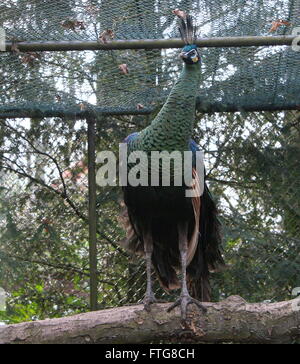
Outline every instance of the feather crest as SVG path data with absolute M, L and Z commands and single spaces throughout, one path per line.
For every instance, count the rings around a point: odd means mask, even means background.
M 184 18 L 180 18 L 179 30 L 180 32 L 181 38 L 185 43 L 186 44 L 194 44 L 197 38 L 196 35 L 197 28 L 193 24 L 193 20 L 191 16 L 189 15 L 188 14 L 184 20 Z

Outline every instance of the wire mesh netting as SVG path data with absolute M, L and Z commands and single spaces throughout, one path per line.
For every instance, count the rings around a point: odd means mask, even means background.
M 6 30 L 7 40 L 13 43 L 12 52 L 0 53 L 0 175 L 0 285 L 7 293 L 7 310 L 0 313 L 0 321 L 14 322 L 60 316 L 87 310 L 89 293 L 88 182 L 86 123 L 79 115 L 86 110 L 97 110 L 97 151 L 108 150 L 118 153 L 118 144 L 130 133 L 146 126 L 163 103 L 179 73 L 181 67 L 177 50 L 172 49 L 53 52 L 20 52 L 17 42 L 95 40 L 101 42 L 131 39 L 166 39 L 178 36 L 177 23 L 172 11 L 178 8 L 190 12 L 195 18 L 201 37 L 280 35 L 290 34 L 299 24 L 299 1 L 170 1 L 147 1 L 63 0 L 52 2 L 42 1 L 3 0 L 0 6 L 0 26 Z M 223 230 L 224 254 L 228 269 L 212 275 L 213 300 L 219 300 L 235 293 L 250 301 L 289 299 L 293 288 L 300 286 L 300 237 L 299 159 L 300 155 L 300 94 L 299 69 L 300 53 L 287 46 L 271 47 L 215 48 L 201 48 L 203 78 L 199 92 L 198 106 L 200 110 L 210 110 L 211 114 L 197 112 L 194 137 L 204 151 L 208 182 L 219 207 Z M 146 286 L 144 260 L 132 257 L 117 244 L 125 235 L 118 222 L 121 195 L 119 186 L 97 189 L 99 309 L 137 302 L 143 298 Z M 156 296 L 172 301 L 178 292 L 171 296 L 163 292 L 155 279 Z M 235 113 L 213 113 L 234 109 L 240 110 Z
M 55 2 L 41 1 L 18 1 L 8 0 L 2 2 L 0 14 L 0 26 L 6 30 L 7 40 L 14 44 L 12 53 L 2 54 L 0 64 L 2 83 L 6 85 L 1 94 L 1 111 L 15 113 L 20 110 L 51 112 L 65 110 L 75 115 L 84 109 L 97 106 L 104 111 L 115 113 L 119 111 L 132 111 L 143 108 L 151 110 L 163 103 L 178 73 L 179 65 L 178 51 L 170 49 L 75 52 L 31 52 L 23 53 L 18 50 L 17 42 L 93 40 L 102 43 L 112 40 L 145 39 L 158 39 L 178 37 L 177 22 L 172 10 L 182 8 L 193 15 L 199 28 L 198 33 L 202 38 L 213 37 L 275 35 L 291 34 L 299 25 L 299 1 L 267 1 L 254 3 L 250 1 L 156 1 L 92 1 L 59 0 Z M 199 105 L 212 111 L 236 108 L 253 110 L 290 108 L 299 105 L 300 84 L 298 73 L 300 53 L 286 46 L 271 47 L 217 48 L 203 50 L 202 55 L 203 82 L 199 91 Z M 129 73 L 124 70 L 120 65 L 127 65 Z
M 0 214 L 1 248 L 0 284 L 8 293 L 8 321 L 60 316 L 68 313 L 85 311 L 88 306 L 89 284 L 88 230 L 87 205 L 88 195 L 86 157 L 86 133 L 84 121 L 69 122 L 50 118 L 35 120 L 22 119 L 2 122 Z M 272 113 L 230 113 L 207 115 L 199 114 L 194 136 L 205 152 L 209 185 L 218 204 L 222 223 L 224 255 L 228 267 L 225 271 L 212 274 L 213 300 L 217 301 L 236 293 L 251 302 L 266 300 L 276 301 L 290 298 L 292 290 L 299 285 L 300 249 L 299 159 L 300 115 L 298 111 Z M 124 232 L 118 222 L 121 195 L 119 187 L 98 188 L 97 200 L 98 222 L 98 250 L 99 308 L 116 306 L 137 302 L 143 298 L 146 282 L 144 262 L 120 249 L 117 243 L 124 237 Z M 127 135 L 132 127 L 132 118 L 122 119 L 108 117 L 98 127 L 97 150 L 113 150 L 119 148 L 116 141 Z M 168 296 L 155 280 L 156 296 L 172 301 L 178 292 Z

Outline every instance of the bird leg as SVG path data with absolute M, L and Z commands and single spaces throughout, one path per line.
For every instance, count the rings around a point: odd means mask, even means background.
M 167 309 L 168 313 L 176 307 L 180 305 L 181 309 L 181 314 L 182 320 L 186 320 L 187 314 L 187 306 L 193 303 L 197 305 L 203 312 L 206 312 L 206 308 L 197 300 L 191 297 L 188 291 L 187 284 L 186 272 L 187 264 L 187 258 L 188 246 L 187 242 L 188 230 L 188 224 L 178 225 L 178 233 L 179 247 L 181 259 L 182 276 L 181 283 L 181 293 L 179 298 Z
M 152 287 L 151 268 L 152 263 L 151 261 L 153 249 L 153 243 L 151 235 L 147 233 L 144 239 L 144 247 L 146 262 L 147 282 L 146 294 L 143 300 L 145 310 L 149 312 L 150 310 L 150 305 L 156 302 L 158 302 L 157 301 L 154 295 Z

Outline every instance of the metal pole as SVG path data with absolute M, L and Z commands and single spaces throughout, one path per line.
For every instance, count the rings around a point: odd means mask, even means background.
M 81 119 L 87 119 L 96 115 L 110 116 L 113 115 L 146 115 L 150 114 L 153 110 L 153 108 L 145 108 L 140 110 L 135 107 L 130 108 L 112 107 L 109 108 L 105 107 L 89 107 L 84 110 L 80 110 L 80 107 L 69 108 L 57 107 L 57 105 L 53 103 L 48 108 L 37 106 L 8 106 L 0 105 L 0 118 L 18 118 L 27 117 L 31 118 L 48 117 L 61 117 L 59 118 L 67 117 Z
M 96 108 L 90 112 L 81 112 L 75 113 L 74 111 L 62 110 L 56 110 L 54 109 L 46 111 L 38 108 L 32 109 L 27 109 L 23 107 L 17 107 L 13 106 L 11 112 L 9 107 L 0 107 L 0 119 L 19 118 L 32 117 L 30 118 L 47 117 L 62 117 L 60 118 L 68 117 L 80 119 L 84 119 L 88 118 L 92 115 L 112 116 L 123 115 L 150 115 L 155 109 L 148 109 L 138 110 L 134 109 L 114 110 L 112 109 L 108 111 L 101 108 Z M 266 104 L 259 107 L 252 106 L 240 107 L 234 104 L 224 104 L 220 103 L 203 102 L 203 99 L 199 98 L 196 105 L 196 110 L 203 113 L 224 112 L 230 112 L 243 111 L 247 112 L 262 111 L 274 111 L 295 110 L 299 110 L 299 104 L 295 103 L 287 104 L 283 106 L 279 106 Z
M 94 118 L 89 118 L 91 119 L 87 119 L 88 129 L 88 172 L 89 194 L 89 254 L 90 276 L 90 307 L 91 311 L 96 311 L 98 307 L 98 288 L 97 265 L 97 224 L 96 201 L 96 160 L 95 137 L 95 128 L 96 122 Z
M 105 44 L 97 41 L 65 41 L 25 42 L 6 42 L 6 51 L 10 51 L 16 47 L 22 52 L 35 51 L 65 51 L 104 50 L 140 49 L 182 48 L 184 44 L 181 39 L 146 39 L 142 40 L 116 40 L 110 41 Z M 195 43 L 200 47 L 231 47 L 268 46 L 291 45 L 296 35 L 289 35 L 285 36 L 257 36 L 235 37 L 225 37 L 203 38 L 198 39 Z

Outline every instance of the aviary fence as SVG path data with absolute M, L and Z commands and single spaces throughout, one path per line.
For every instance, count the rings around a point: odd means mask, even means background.
M 64 313 L 68 303 L 72 310 L 85 310 L 88 295 L 91 310 L 136 302 L 143 298 L 145 287 L 145 270 L 142 260 L 132 258 L 116 244 L 124 235 L 117 222 L 120 209 L 120 192 L 118 187 L 99 188 L 96 182 L 97 165 L 96 156 L 100 150 L 112 150 L 117 153 L 118 144 L 129 133 L 147 125 L 164 102 L 181 68 L 177 54 L 182 42 L 177 38 L 176 9 L 180 8 L 193 15 L 199 27 L 198 45 L 202 56 L 203 81 L 197 101 L 195 135 L 206 155 L 207 177 L 220 210 L 223 227 L 224 253 L 228 266 L 227 271 L 212 274 L 213 298 L 218 300 L 230 294 L 239 294 L 250 301 L 287 299 L 299 283 L 300 198 L 299 194 L 300 126 L 300 97 L 298 35 L 299 3 L 292 1 L 268 1 L 259 4 L 237 1 L 132 1 L 87 1 L 63 0 L 54 2 L 32 1 L 4 1 L 0 13 L 0 25 L 6 32 L 5 51 L 0 54 L 1 85 L 0 108 L 1 132 L 0 136 L 1 204 L 0 233 L 2 237 L 0 256 L 2 263 L 0 285 L 16 295 L 10 295 L 11 304 L 21 301 L 29 303 L 31 294 L 42 307 L 45 298 L 53 297 L 43 311 L 53 316 L 61 304 Z M 167 299 L 174 298 L 163 293 L 156 282 L 156 294 Z M 19 281 L 22 274 L 26 277 L 23 284 Z M 69 302 L 65 298 L 69 295 L 73 298 Z

